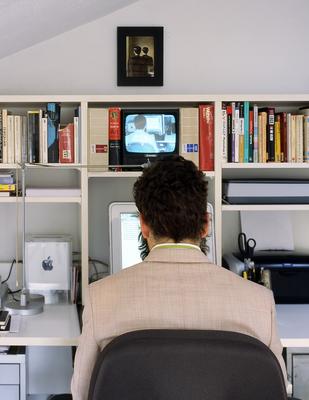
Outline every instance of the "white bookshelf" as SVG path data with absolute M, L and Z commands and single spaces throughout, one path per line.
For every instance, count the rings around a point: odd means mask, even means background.
M 239 213 L 244 210 L 261 211 L 265 210 L 295 212 L 295 215 L 308 216 L 309 205 L 228 205 L 222 204 L 222 180 L 243 177 L 264 177 L 270 175 L 283 178 L 290 176 L 304 178 L 309 176 L 309 164 L 289 163 L 245 164 L 223 163 L 222 156 L 222 129 L 221 112 L 222 102 L 241 101 L 248 101 L 263 106 L 273 105 L 281 110 L 296 110 L 299 106 L 309 105 L 309 95 L 304 94 L 298 95 L 266 95 L 260 94 L 240 95 L 227 94 L 219 95 L 198 94 L 194 95 L 50 95 L 21 96 L 17 95 L 0 96 L 0 108 L 4 108 L 16 110 L 26 110 L 42 107 L 49 102 L 55 102 L 60 103 L 70 110 L 80 106 L 81 112 L 81 128 L 82 134 L 81 153 L 81 164 L 67 165 L 52 164 L 28 166 L 30 171 L 35 170 L 37 176 L 41 176 L 41 184 L 46 187 L 46 175 L 50 169 L 55 176 L 57 170 L 67 171 L 78 184 L 81 190 L 81 197 L 26 197 L 26 202 L 32 210 L 32 219 L 36 216 L 36 207 L 41 210 L 46 208 L 46 227 L 42 221 L 43 230 L 47 231 L 49 223 L 63 219 L 63 225 L 61 229 L 76 230 L 75 249 L 81 252 L 82 274 L 82 285 L 83 295 L 88 282 L 89 267 L 88 260 L 95 246 L 108 248 L 107 235 L 101 239 L 100 234 L 96 235 L 96 245 L 89 240 L 95 228 L 93 224 L 89 224 L 90 216 L 95 215 L 95 223 L 99 224 L 104 232 L 108 231 L 106 215 L 108 203 L 113 200 L 132 201 L 130 190 L 135 180 L 141 172 L 129 171 L 120 172 L 106 171 L 97 171 L 88 167 L 88 121 L 87 114 L 90 107 L 105 107 L 116 106 L 137 108 L 158 106 L 169 107 L 195 106 L 205 103 L 214 103 L 215 109 L 215 171 L 205 173 L 209 183 L 209 197 L 214 206 L 217 255 L 219 264 L 226 247 L 234 245 L 239 229 Z M 0 210 L 7 208 L 13 215 L 12 204 L 21 202 L 21 199 L 0 197 Z M 19 170 L 19 166 L 15 164 L 0 164 L 0 170 L 6 169 Z M 68 179 L 67 174 L 63 177 L 55 178 L 62 186 Z M 66 221 L 67 214 L 71 215 L 72 220 Z M 59 213 L 63 207 L 63 218 Z M 3 255 L 0 250 L 0 262 Z M 34 224 L 34 229 L 40 229 Z M 58 219 L 54 217 L 57 212 Z

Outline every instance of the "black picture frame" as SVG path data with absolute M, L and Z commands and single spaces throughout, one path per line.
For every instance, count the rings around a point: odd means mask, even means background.
M 117 27 L 117 86 L 163 86 L 163 27 Z

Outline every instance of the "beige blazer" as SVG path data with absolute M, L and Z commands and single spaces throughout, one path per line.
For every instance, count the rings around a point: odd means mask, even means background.
M 92 371 L 98 354 L 113 338 L 126 332 L 143 329 L 211 329 L 241 332 L 255 337 L 265 343 L 277 357 L 286 376 L 285 366 L 281 355 L 282 349 L 277 333 L 274 300 L 270 290 L 248 281 L 225 269 L 210 263 L 202 252 L 196 249 L 164 248 L 155 248 L 143 262 L 118 273 L 89 285 L 88 299 L 83 314 L 83 328 L 76 355 L 74 372 L 71 387 L 74 400 L 86 400 Z

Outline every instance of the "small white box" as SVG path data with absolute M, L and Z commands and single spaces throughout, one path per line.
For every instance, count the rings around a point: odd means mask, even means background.
M 70 291 L 72 258 L 72 239 L 70 235 L 26 235 L 25 252 L 25 261 L 26 287 L 32 292 L 38 293 L 48 291 Z

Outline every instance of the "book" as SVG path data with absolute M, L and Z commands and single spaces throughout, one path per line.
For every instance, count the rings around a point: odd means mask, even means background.
M 14 139 L 15 147 L 15 162 L 17 163 L 21 163 L 22 159 L 22 120 L 21 116 L 15 115 L 14 118 L 14 133 L 15 141 Z
M 58 135 L 58 131 L 60 123 L 60 105 L 56 103 L 47 103 L 47 137 L 48 159 L 48 163 L 59 163 L 59 152 Z
M 113 108 L 109 108 L 108 112 L 109 118 L 109 144 L 108 142 L 109 148 L 109 158 L 108 165 L 121 165 L 121 110 L 117 106 Z M 120 167 L 116 168 L 110 168 L 110 169 L 119 171 Z
M 239 130 L 240 128 L 239 136 L 239 162 L 242 163 L 244 162 L 244 102 L 240 102 L 239 105 Z
M 108 161 L 108 108 L 90 108 L 88 111 L 88 158 L 90 166 L 96 166 L 98 170 L 107 169 Z
M 31 110 L 27 112 L 28 122 L 28 156 L 27 158 L 29 163 L 39 163 L 40 159 L 39 160 L 40 150 L 39 142 L 40 132 L 40 114 L 39 110 Z
M 274 132 L 275 116 L 275 109 L 272 107 L 268 107 L 261 109 L 261 111 L 265 111 L 267 114 L 266 136 L 267 144 L 267 161 L 272 162 L 276 161 L 275 160 L 275 136 Z
M 16 189 L 16 184 L 12 183 L 14 184 L 0 184 L 0 191 L 15 191 Z
M 64 127 L 58 130 L 59 148 L 59 162 L 62 163 L 74 163 L 75 150 L 74 143 L 74 123 L 69 123 Z
M 247 163 L 249 162 L 249 103 L 250 102 L 246 101 L 244 103 L 244 162 Z
M 2 111 L 0 108 L 0 163 L 4 162 L 3 161 L 3 138 L 2 121 Z
M 281 162 L 281 129 L 280 125 L 281 123 L 280 119 L 280 115 L 276 115 L 275 118 L 275 131 L 274 129 L 275 135 L 275 162 Z
M 228 162 L 232 162 L 233 161 L 232 156 L 232 107 L 231 105 L 227 105 L 226 107 L 227 113 L 227 128 L 228 146 Z
M 7 109 L 3 109 L 2 112 L 2 162 L 6 164 L 8 161 L 7 156 L 8 158 L 8 139 L 7 134 L 8 136 L 7 129 L 7 119 L 8 113 Z
M 179 154 L 186 159 L 190 160 L 195 163 L 196 166 L 199 166 L 199 150 L 202 146 L 201 141 L 199 144 L 199 109 L 196 107 L 182 107 L 179 109 L 180 121 L 180 139 Z
M 47 135 L 48 135 L 47 130 L 48 119 L 47 116 L 44 115 L 41 119 L 40 125 L 41 141 L 42 142 L 40 147 L 41 149 L 41 153 L 40 162 L 45 164 L 48 163 L 48 154 Z
M 258 153 L 259 146 L 259 142 L 258 119 L 258 106 L 255 104 L 253 107 L 253 132 L 254 130 L 253 136 L 254 134 L 253 143 L 253 162 L 255 163 L 259 162 L 259 151 Z
M 0 184 L 13 184 L 14 182 L 14 177 L 10 174 L 0 174 Z
M 14 116 L 12 115 L 8 115 L 7 118 L 7 162 L 12 165 L 15 161 L 15 145 L 14 120 Z
M 249 111 L 249 144 L 248 142 L 249 148 L 249 153 L 248 151 L 249 158 L 248 160 L 250 164 L 251 163 L 253 162 L 253 155 L 254 137 L 254 118 L 253 109 L 252 109 L 250 110 Z
M 199 120 L 200 124 L 199 131 L 199 149 L 200 147 L 199 156 L 199 169 L 205 171 L 214 171 L 214 104 L 207 105 L 199 105 Z
M 304 162 L 308 163 L 309 161 L 309 112 L 308 115 L 304 115 L 303 127 L 304 137 Z
M 228 138 L 227 119 L 227 108 L 226 103 L 223 103 L 222 106 L 222 159 L 223 163 L 226 163 L 228 160 Z
M 80 162 L 79 157 L 79 151 L 80 141 L 79 128 L 80 130 L 79 123 L 79 118 L 78 116 L 74 116 L 73 120 L 74 128 L 74 161 L 75 163 L 79 163 Z

